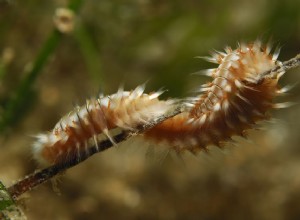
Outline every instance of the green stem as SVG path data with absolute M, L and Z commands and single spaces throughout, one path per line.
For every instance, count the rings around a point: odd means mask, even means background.
M 6 74 L 6 71 L 5 66 L 0 60 L 0 81 L 3 79 Z
M 74 36 L 79 44 L 79 46 L 85 60 L 86 65 L 91 78 L 94 84 L 101 87 L 103 89 L 104 84 L 103 83 L 102 84 L 103 80 L 101 73 L 101 60 L 98 52 L 88 30 L 83 26 L 81 24 L 81 26 L 77 28 L 76 33 L 75 31 Z
M 15 92 L 13 93 L 8 101 L 2 114 L 2 117 L 0 123 L 0 132 L 2 132 L 10 125 L 15 121 L 16 116 L 22 108 L 27 103 L 26 97 L 31 91 L 33 85 L 35 81 L 40 74 L 48 59 L 53 52 L 56 48 L 59 43 L 61 38 L 62 38 L 62 34 L 58 31 L 54 29 L 44 44 L 34 63 L 32 68 L 22 81 L 20 83 Z M 78 11 L 84 0 L 72 0 L 69 4 L 68 8 L 76 12 Z

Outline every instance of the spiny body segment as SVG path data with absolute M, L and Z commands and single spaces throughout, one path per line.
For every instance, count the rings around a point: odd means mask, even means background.
M 278 73 L 277 78 L 266 78 L 259 80 L 261 74 L 281 63 L 277 61 L 278 51 L 271 55 L 271 48 L 263 46 L 257 41 L 247 45 L 242 44 L 235 50 L 227 47 L 224 52 L 218 52 L 211 58 L 205 58 L 220 65 L 216 68 L 207 70 L 205 74 L 213 78 L 212 82 L 202 85 L 199 94 L 187 100 L 186 111 L 164 121 L 144 133 L 143 137 L 156 143 L 166 143 L 169 148 L 178 152 L 189 151 L 194 153 L 206 149 L 210 145 L 222 146 L 223 142 L 230 140 L 233 135 L 243 135 L 246 130 L 251 128 L 259 121 L 267 119 L 267 111 L 276 106 L 273 99 L 280 93 L 285 91 L 278 88 L 278 80 L 283 73 Z M 79 158 L 90 146 L 97 146 L 98 134 L 103 134 L 110 138 L 109 131 L 115 128 L 120 128 L 124 130 L 136 130 L 138 126 L 146 124 L 163 115 L 173 107 L 175 100 L 162 101 L 158 99 L 160 92 L 145 95 L 143 85 L 133 91 L 129 92 L 120 91 L 110 96 L 88 100 L 85 106 L 77 108 L 62 118 L 51 132 L 38 135 L 34 147 L 34 157 L 43 165 L 62 163 L 73 158 Z
M 275 79 L 266 78 L 262 81 L 258 83 L 258 79 L 262 73 L 273 68 L 277 63 L 278 51 L 271 55 L 271 47 L 262 47 L 260 42 L 256 41 L 255 43 L 247 45 L 242 44 L 235 51 L 228 47 L 223 52 L 218 52 L 211 57 L 206 59 L 220 65 L 215 69 L 210 69 L 204 72 L 214 80 L 200 87 L 201 93 L 196 97 L 191 98 L 189 105 L 190 111 L 182 113 L 161 123 L 145 133 L 145 138 L 161 142 L 166 142 L 167 145 L 179 152 L 186 150 L 190 151 L 194 153 L 200 150 L 207 150 L 208 145 L 214 145 L 222 147 L 223 143 L 230 140 L 232 136 L 237 135 L 244 136 L 244 132 L 252 127 L 259 121 L 267 119 L 267 111 L 274 107 L 274 99 L 280 91 L 277 84 L 280 77 L 283 73 L 279 73 Z
M 97 146 L 101 134 L 106 135 L 113 142 L 108 131 L 115 128 L 120 128 L 126 130 L 135 130 L 140 125 L 147 123 L 152 119 L 161 116 L 168 110 L 171 105 L 172 101 L 159 101 L 158 97 L 162 92 L 157 92 L 150 94 L 144 94 L 144 86 L 138 86 L 135 90 L 130 92 L 121 90 L 117 93 L 106 97 L 101 96 L 97 99 L 86 100 L 86 106 L 78 107 L 62 118 L 55 126 L 52 132 L 37 135 L 37 140 L 33 146 L 35 159 L 42 165 L 62 163 L 74 158 L 80 159 L 81 155 L 87 153 L 89 147 Z

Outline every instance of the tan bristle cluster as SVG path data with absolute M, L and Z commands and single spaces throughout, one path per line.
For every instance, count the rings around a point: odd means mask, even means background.
M 206 75 L 213 78 L 212 82 L 203 85 L 200 89 L 201 93 L 187 100 L 186 105 L 186 111 L 166 120 L 142 134 L 145 139 L 160 143 L 166 143 L 172 149 L 178 152 L 189 151 L 194 153 L 200 150 L 206 150 L 209 145 L 215 145 L 220 147 L 234 135 L 243 135 L 246 130 L 251 128 L 259 121 L 267 119 L 267 111 L 279 105 L 274 104 L 274 98 L 285 90 L 278 90 L 278 80 L 283 73 L 278 73 L 276 77 L 260 79 L 261 74 L 281 63 L 277 59 L 279 51 L 271 52 L 271 48 L 262 46 L 260 40 L 248 45 L 241 44 L 235 51 L 228 47 L 224 51 L 215 53 L 212 58 L 205 58 L 209 61 L 220 65 L 216 68 L 205 71 Z M 43 165 L 62 163 L 75 159 L 79 159 L 84 154 L 88 154 L 90 147 L 94 146 L 98 147 L 99 135 L 104 135 L 113 141 L 109 133 L 111 129 L 118 128 L 125 130 L 135 130 L 163 115 L 174 107 L 175 100 L 162 101 L 157 99 L 161 93 L 144 94 L 144 86 L 139 86 L 134 91 L 128 92 L 120 90 L 114 95 L 88 100 L 85 106 L 77 108 L 62 118 L 51 132 L 38 135 L 34 147 L 34 158 Z
M 145 133 L 145 138 L 161 142 L 166 142 L 169 147 L 179 152 L 186 150 L 190 151 L 194 153 L 200 150 L 206 150 L 209 145 L 215 145 L 220 147 L 234 135 L 244 135 L 245 130 L 252 128 L 257 122 L 262 120 L 267 119 L 266 112 L 277 105 L 273 104 L 274 98 L 278 95 L 279 91 L 277 83 L 279 78 L 283 73 L 278 74 L 278 77 L 274 79 L 265 79 L 258 84 L 259 75 L 273 68 L 277 63 L 278 51 L 270 55 L 271 47 L 262 47 L 260 42 L 256 41 L 255 43 L 246 45 L 242 44 L 238 49 L 233 50 L 229 47 L 225 48 L 225 52 L 218 52 L 211 57 L 206 59 L 220 65 L 215 69 L 208 69 L 205 74 L 212 77 L 213 81 L 202 86 L 200 90 L 202 94 L 192 98 L 189 104 L 190 110 L 167 120 Z
M 101 134 L 106 135 L 113 142 L 108 131 L 115 128 L 120 128 L 126 130 L 135 130 L 139 125 L 143 125 L 151 120 L 164 114 L 172 105 L 172 101 L 159 101 L 158 97 L 162 92 L 157 92 L 150 94 L 144 94 L 144 86 L 139 86 L 133 91 L 129 92 L 120 90 L 118 93 L 104 97 L 102 96 L 96 99 L 86 100 L 86 106 L 78 107 L 62 118 L 55 126 L 52 132 L 44 134 L 37 135 L 37 140 L 34 144 L 34 158 L 42 165 L 47 165 L 67 162 L 72 159 L 76 158 L 80 159 L 81 155 L 88 153 L 88 148 L 92 146 L 97 146 Z

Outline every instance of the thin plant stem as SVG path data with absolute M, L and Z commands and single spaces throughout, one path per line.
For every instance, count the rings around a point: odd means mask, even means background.
M 74 36 L 77 40 L 80 49 L 83 56 L 84 57 L 87 69 L 93 82 L 96 86 L 105 90 L 103 82 L 103 77 L 101 73 L 102 64 L 101 63 L 101 59 L 98 51 L 95 44 L 92 39 L 90 34 L 85 26 L 81 24 L 76 30 L 74 34 Z
M 42 70 L 50 56 L 52 55 L 58 45 L 63 34 L 58 31 L 59 30 L 54 29 L 48 38 L 43 45 L 35 61 L 32 68 L 25 77 L 20 83 L 15 92 L 14 91 L 7 103 L 1 116 L 0 125 L 0 133 L 2 132 L 10 125 L 15 121 L 16 116 L 22 108 L 27 101 L 28 100 L 24 100 L 26 96 L 31 90 L 34 83 L 39 75 L 41 74 Z M 76 12 L 77 12 L 82 4 L 83 0 L 71 0 L 69 4 L 68 8 Z
M 98 148 L 95 146 L 89 148 L 88 153 L 83 155 L 79 158 L 71 160 L 66 163 L 62 163 L 54 165 L 38 171 L 26 177 L 20 181 L 8 188 L 8 191 L 13 199 L 15 200 L 22 194 L 47 181 L 58 174 L 61 173 L 69 168 L 74 166 L 84 161 L 96 153 L 101 152 L 113 146 L 113 143 L 109 140 L 105 140 L 97 144 Z M 119 143 L 129 138 L 130 134 L 125 132 L 121 133 L 113 137 L 115 142 L 115 143 Z
M 260 75 L 260 77 L 258 83 L 260 83 L 263 79 L 268 78 L 275 78 L 278 73 L 285 72 L 289 71 L 289 70 L 297 67 L 300 66 L 300 53 L 293 58 L 289 60 L 282 63 L 282 65 L 277 65 L 272 69 L 267 71 Z

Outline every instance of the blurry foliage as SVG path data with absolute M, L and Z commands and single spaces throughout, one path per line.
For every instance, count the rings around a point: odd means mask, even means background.
M 0 219 L 7 220 L 25 220 L 27 219 L 24 214 L 22 210 L 18 207 L 17 207 L 15 203 L 10 196 L 6 189 L 4 185 L 0 182 Z
M 251 41 L 259 37 L 267 41 L 271 38 L 284 47 L 279 60 L 285 60 L 300 52 L 300 0 L 227 0 L 185 0 L 96 0 L 74 1 L 58 0 L 51 1 L 31 0 L 0 0 L 0 131 L 9 128 L 11 132 L 7 142 L 2 142 L 0 160 L 8 166 L 14 157 L 12 176 L 20 176 L 33 170 L 36 166 L 28 162 L 28 149 L 29 141 L 24 141 L 24 136 L 44 130 L 49 130 L 63 114 L 71 109 L 73 102 L 83 103 L 84 99 L 103 91 L 107 94 L 114 93 L 121 84 L 125 83 L 125 89 L 131 89 L 147 81 L 147 91 L 157 90 L 162 87 L 169 90 L 163 96 L 168 97 L 186 97 L 200 84 L 209 79 L 189 75 L 201 69 L 209 68 L 213 65 L 192 57 L 206 55 L 213 49 L 221 50 L 226 45 L 235 46 L 238 41 Z M 176 174 L 173 167 L 145 168 L 138 177 L 133 175 L 133 180 L 119 175 L 121 167 L 127 167 L 111 155 L 109 161 L 118 165 L 102 166 L 104 162 L 98 161 L 92 171 L 98 174 L 98 179 L 88 170 L 78 168 L 73 181 L 64 190 L 67 195 L 62 199 L 56 198 L 52 190 L 33 195 L 42 198 L 45 194 L 52 204 L 44 202 L 44 209 L 32 211 L 36 219 L 44 214 L 43 210 L 48 209 L 49 220 L 59 216 L 68 216 L 73 219 L 83 219 L 86 213 L 92 212 L 89 219 L 96 219 L 100 216 L 122 218 L 122 214 L 129 218 L 143 217 L 169 219 L 197 218 L 201 216 L 208 219 L 213 219 L 227 216 L 227 219 L 241 219 L 245 212 L 251 212 L 248 218 L 274 219 L 297 218 L 300 214 L 297 209 L 300 205 L 300 190 L 295 179 L 294 185 L 279 194 L 276 187 L 282 187 L 289 182 L 277 182 L 273 179 L 279 169 L 285 158 L 291 159 L 291 155 L 296 156 L 295 161 L 299 160 L 299 138 L 297 134 L 299 129 L 298 112 L 296 110 L 285 116 L 289 124 L 288 129 L 283 131 L 279 129 L 280 135 L 289 134 L 289 140 L 285 147 L 290 150 L 283 155 L 282 150 L 272 158 L 263 149 L 257 153 L 270 169 L 258 167 L 254 162 L 257 156 L 239 161 L 228 162 L 227 167 L 205 168 L 193 170 L 195 178 L 182 180 L 180 174 Z M 61 34 L 53 29 L 53 14 L 58 7 L 67 7 L 70 2 L 83 3 L 76 21 L 74 33 Z M 135 188 L 127 194 L 137 201 L 135 192 L 139 192 L 144 203 L 136 209 L 120 205 L 122 200 L 110 201 L 104 196 L 111 191 L 103 191 L 94 183 L 106 185 L 99 178 L 110 178 L 109 187 L 116 187 L 115 193 L 123 187 Z M 285 82 L 298 81 L 292 73 L 283 78 Z M 230 182 L 235 180 L 224 180 L 224 172 L 237 181 L 237 186 Z M 276 145 L 276 139 L 266 142 L 264 147 Z M 84 180 L 85 189 L 76 181 L 76 177 Z M 10 180 L 10 173 L 6 172 L 0 179 Z M 297 86 L 292 93 L 299 98 L 300 90 Z M 281 205 L 272 198 L 285 198 Z M 51 211 L 52 205 L 61 211 Z M 129 173 L 138 168 L 128 168 Z M 32 199 L 33 203 L 42 201 Z M 271 193 L 277 192 L 277 197 Z
M 5 187 L 0 181 L 0 211 L 2 211 L 6 209 L 10 206 L 14 204 L 14 203 L 10 197 L 8 192 L 7 192 Z
M 9 125 L 13 124 L 18 121 L 18 120 L 22 115 L 27 110 L 30 105 L 30 101 L 33 97 L 32 85 L 34 84 L 36 79 L 41 72 L 42 69 L 48 59 L 52 54 L 56 47 L 61 37 L 61 33 L 54 29 L 42 47 L 41 51 L 37 56 L 33 63 L 25 72 L 26 75 L 23 78 L 16 89 L 11 94 L 8 98 L 7 103 L 4 104 L 3 111 L 1 114 L 0 123 L 0 131 L 4 131 Z M 70 2 L 69 9 L 77 11 L 81 4 L 82 0 L 72 0 Z M 4 71 L 3 67 L 1 71 Z

